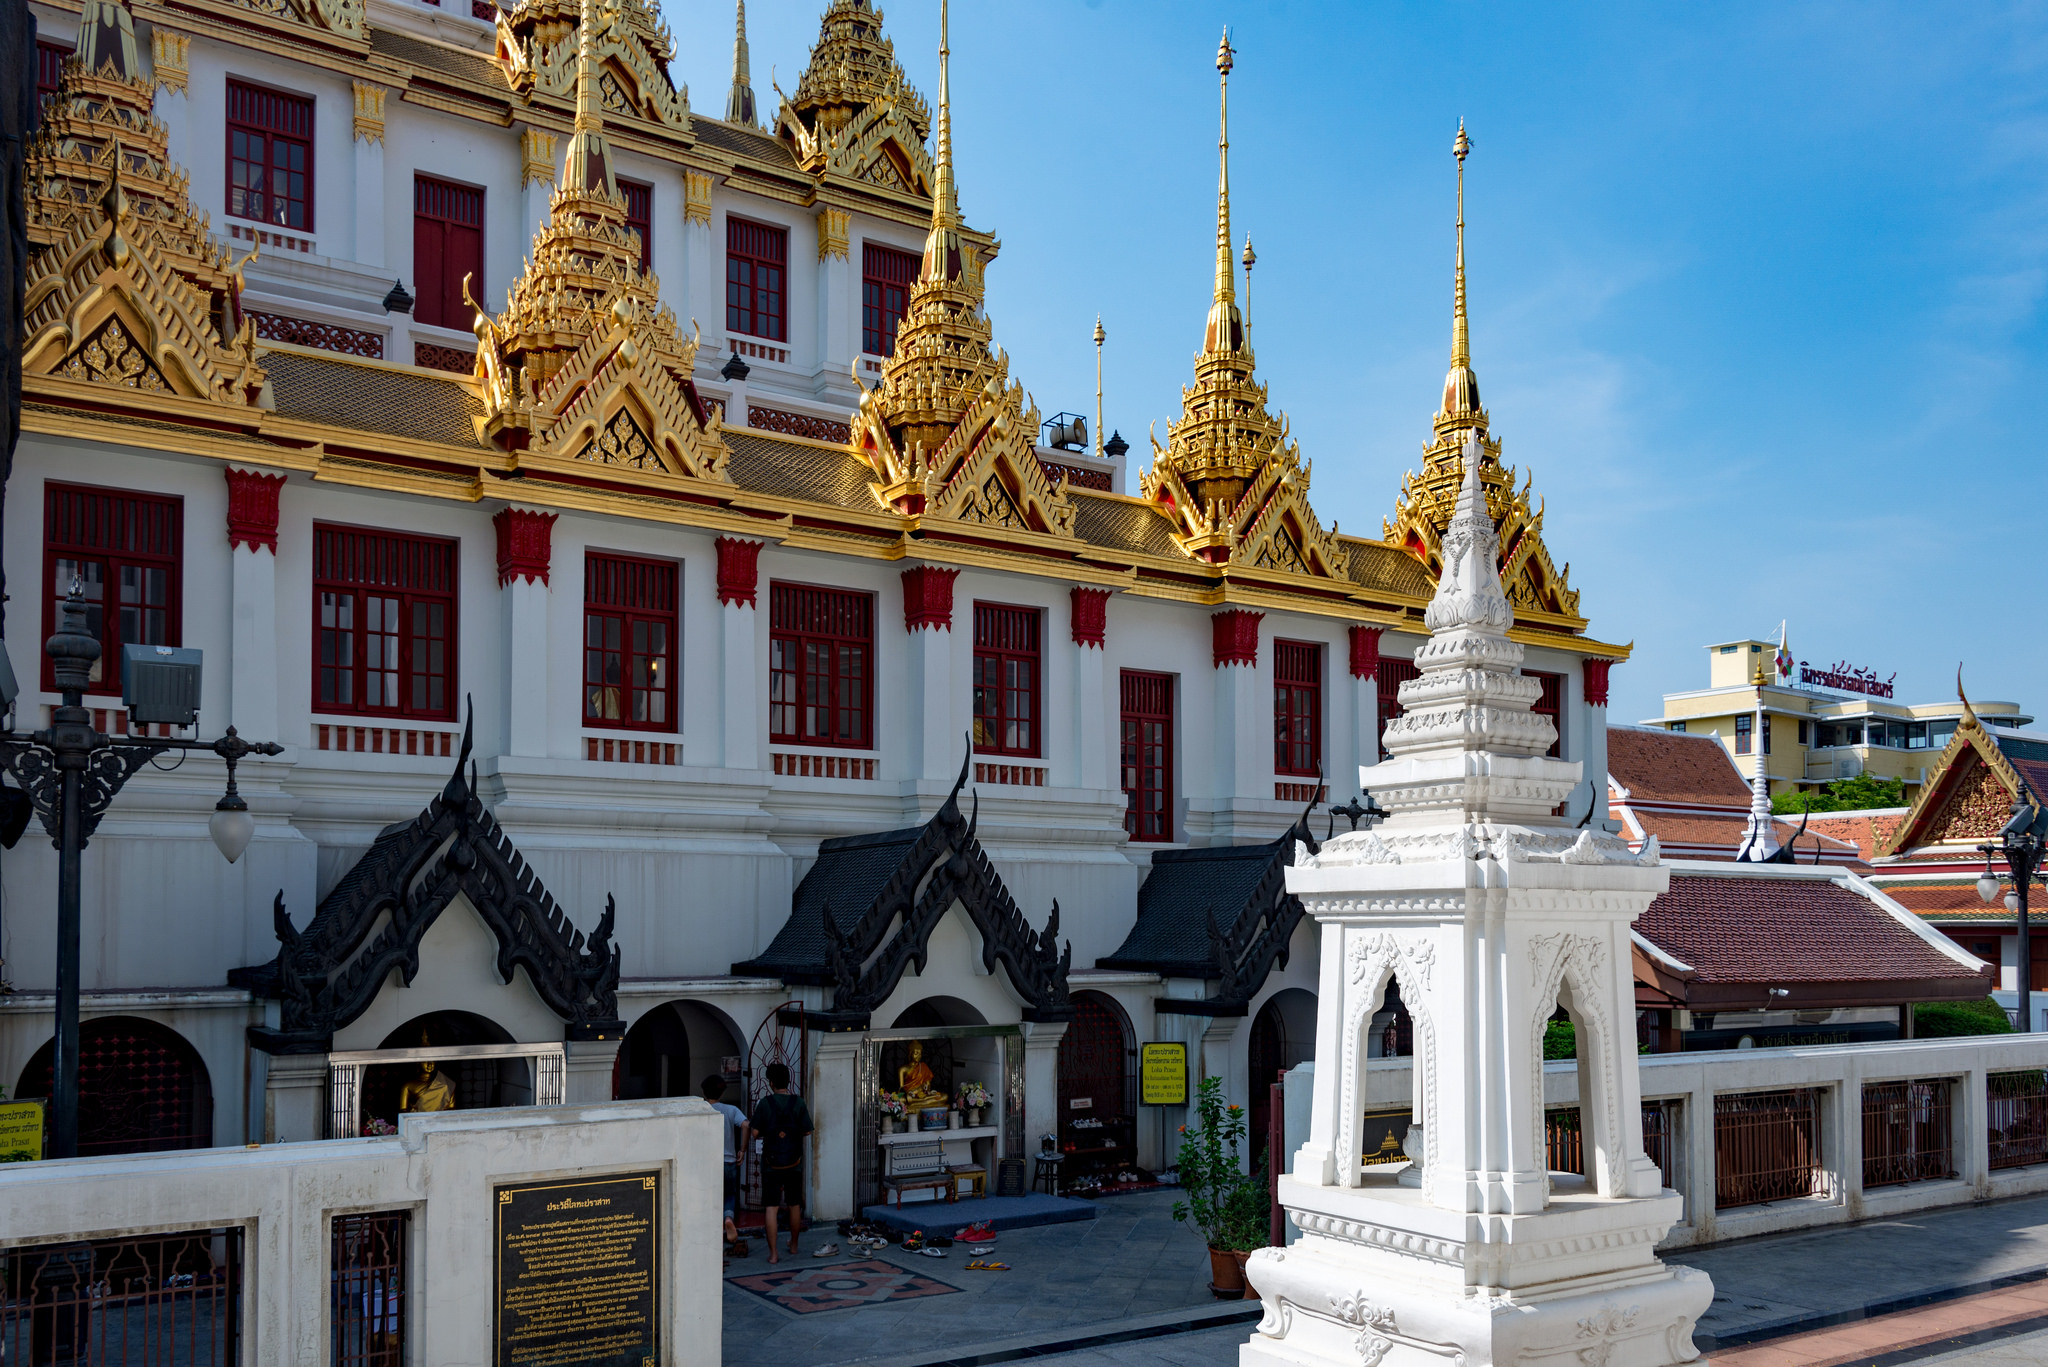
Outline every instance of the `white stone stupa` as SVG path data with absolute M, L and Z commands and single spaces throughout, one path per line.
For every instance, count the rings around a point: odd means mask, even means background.
M 1670 881 L 1653 842 L 1637 857 L 1616 837 L 1555 815 L 1582 777 L 1580 764 L 1546 757 L 1556 731 L 1531 709 L 1540 685 L 1519 671 L 1524 649 L 1507 636 L 1514 617 L 1498 576 L 1498 540 L 1482 490 L 1477 437 L 1464 446 L 1464 482 L 1443 545 L 1444 569 L 1425 620 L 1433 635 L 1415 657 L 1421 676 L 1400 686 L 1404 714 L 1386 727 L 1387 762 L 1361 769 L 1361 782 L 1391 814 L 1384 824 L 1299 852 L 1286 884 L 1321 925 L 1322 946 L 1313 1112 L 1309 1137 L 1279 1182 L 1280 1199 L 1303 1234 L 1294 1245 L 1254 1253 L 1247 1269 L 1266 1311 L 1240 1362 L 1386 1367 L 1657 1367 L 1699 1360 L 1690 1335 L 1713 1294 L 1705 1274 L 1664 1265 L 1653 1251 L 1683 1210 L 1644 1151 L 1634 1029 L 1630 925 Z M 1393 979 L 1414 1025 L 1414 1095 L 1407 1164 L 1361 1163 L 1368 1029 Z M 1543 1093 L 1543 1033 L 1560 1005 L 1576 1027 L 1585 1172 L 1548 1172 Z

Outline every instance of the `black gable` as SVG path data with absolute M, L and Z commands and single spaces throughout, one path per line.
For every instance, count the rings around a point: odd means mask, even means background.
M 820 845 L 817 859 L 794 892 L 791 916 L 765 951 L 750 960 L 732 965 L 734 975 L 774 976 L 791 983 L 831 984 L 832 980 L 829 939 L 822 923 L 828 907 L 841 936 L 850 933 L 908 859 L 925 827 L 916 827 L 902 830 L 828 839 Z

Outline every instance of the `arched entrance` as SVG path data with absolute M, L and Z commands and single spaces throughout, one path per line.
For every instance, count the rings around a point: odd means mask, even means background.
M 640 1099 L 699 1095 L 704 1077 L 719 1074 L 734 1091 L 722 1099 L 744 1107 L 747 1103 L 740 1090 L 742 1045 L 736 1032 L 721 1014 L 697 1002 L 678 1000 L 661 1003 L 637 1018 L 627 1032 L 617 1058 L 613 1093 L 616 1099 Z
M 1058 1052 L 1058 1130 L 1060 1147 L 1068 1156 L 1064 1181 L 1085 1191 L 1093 1184 L 1118 1185 L 1126 1172 L 1136 1173 L 1135 1039 L 1128 1018 L 1113 998 L 1099 992 L 1081 991 L 1071 994 L 1077 1014 L 1062 1037 Z
M 1266 1157 L 1269 1150 L 1273 1119 L 1272 1088 L 1286 1071 L 1314 1057 L 1316 1002 L 1314 994 L 1299 988 L 1287 988 L 1269 998 L 1254 1019 L 1248 1042 L 1248 1074 L 1250 1093 L 1248 1149 L 1254 1166 Z
M 456 1109 L 465 1110 L 534 1104 L 535 1094 L 531 1062 L 525 1059 L 459 1058 L 435 1065 L 454 1083 Z M 514 1043 L 512 1036 L 495 1022 L 473 1013 L 452 1010 L 435 1012 L 413 1018 L 386 1035 L 379 1046 L 382 1050 Z M 391 1063 L 370 1065 L 363 1073 L 360 1116 L 364 1124 L 377 1119 L 395 1125 L 403 1086 L 421 1074 L 421 1064 Z
M 85 1020 L 80 1027 L 79 1076 L 79 1155 L 86 1156 L 211 1147 L 213 1102 L 207 1070 L 196 1050 L 175 1031 L 147 1019 L 119 1016 Z M 22 1073 L 15 1095 L 23 1099 L 48 1099 L 52 1092 L 54 1039 L 38 1050 Z

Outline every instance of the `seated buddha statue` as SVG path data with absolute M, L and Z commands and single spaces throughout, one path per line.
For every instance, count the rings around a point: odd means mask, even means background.
M 418 1076 L 404 1084 L 401 1090 L 399 1108 L 401 1112 L 431 1112 L 455 1109 L 457 1104 L 453 1085 L 448 1076 L 440 1072 L 434 1060 L 423 1060 L 421 1064 Z M 423 1034 L 422 1046 L 427 1042 Z
M 909 1046 L 909 1062 L 898 1070 L 898 1090 L 907 1111 L 914 1112 L 923 1110 L 944 1108 L 947 1103 L 946 1095 L 931 1088 L 934 1077 L 931 1067 L 924 1062 L 922 1041 L 912 1040 Z

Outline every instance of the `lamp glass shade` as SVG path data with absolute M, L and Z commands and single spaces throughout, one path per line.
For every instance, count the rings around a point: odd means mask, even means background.
M 239 808 L 216 808 L 209 821 L 210 834 L 217 847 L 230 864 L 236 863 L 253 839 L 255 825 L 252 814 L 245 807 Z
M 1986 904 L 1993 904 L 1998 900 L 1999 880 L 1987 872 L 1977 880 L 1976 887 L 1980 897 Z
M 2019 900 L 2016 892 L 2007 892 L 2004 898 L 2005 907 L 2008 912 L 2017 913 L 2019 905 Z

